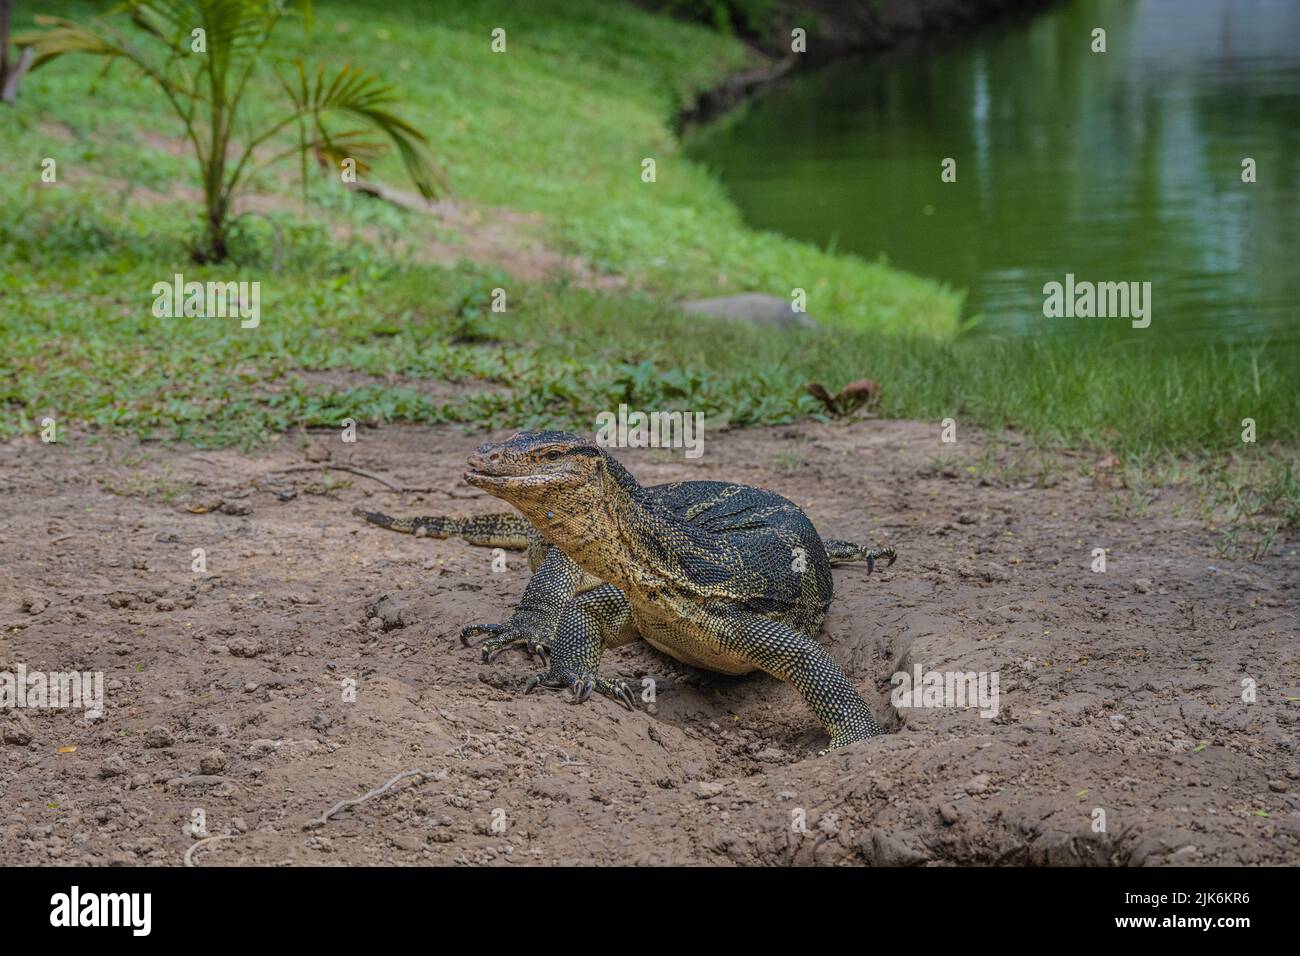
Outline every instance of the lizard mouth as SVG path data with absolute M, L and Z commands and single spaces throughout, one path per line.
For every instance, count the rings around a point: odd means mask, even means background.
M 500 475 L 472 469 L 463 472 L 463 479 L 466 483 L 494 494 L 511 489 L 535 488 L 549 484 L 564 476 L 558 475 Z
M 475 470 L 467 470 L 463 475 L 463 479 L 466 483 L 479 488 L 493 496 L 517 503 L 526 500 L 539 500 L 547 497 L 553 489 L 564 488 L 574 483 L 573 476 L 560 473 L 548 474 L 506 475 L 497 475 Z
M 469 484 L 487 490 L 506 487 L 510 479 L 504 476 L 495 476 L 475 470 L 468 470 L 463 473 L 463 480 Z
M 503 491 L 531 489 L 538 490 L 547 486 L 568 484 L 574 477 L 564 472 L 522 473 L 511 473 L 474 454 L 467 459 L 467 469 L 463 474 L 463 481 L 499 497 Z

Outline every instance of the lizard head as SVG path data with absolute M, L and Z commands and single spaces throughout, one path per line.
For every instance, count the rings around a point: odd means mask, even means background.
M 596 505 L 601 495 L 606 460 L 603 451 L 592 443 L 566 431 L 520 432 L 503 442 L 482 445 L 467 460 L 466 482 L 514 505 L 531 519 L 554 518 L 555 513 L 574 514 L 588 511 Z
M 582 554 L 591 560 L 591 547 L 619 540 L 619 533 L 644 492 L 628 471 L 614 458 L 594 443 L 566 431 L 521 432 L 502 442 L 482 445 L 468 458 L 464 481 L 508 502 L 524 514 L 545 537 L 582 564 Z

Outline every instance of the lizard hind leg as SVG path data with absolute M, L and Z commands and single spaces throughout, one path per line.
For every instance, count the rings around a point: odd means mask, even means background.
M 571 689 L 576 703 L 585 702 L 596 691 L 619 702 L 629 709 L 636 709 L 632 688 L 624 680 L 602 677 L 596 670 L 605 648 L 619 646 L 637 638 L 637 632 L 632 620 L 630 603 L 619 589 L 608 583 L 572 598 L 563 608 L 551 645 L 550 669 L 530 677 L 525 687 L 525 694 L 539 686 Z
M 828 747 L 819 754 L 879 735 L 881 731 L 867 705 L 850 680 L 824 647 L 811 637 L 782 623 L 756 615 L 739 614 L 719 623 L 719 641 L 724 649 L 796 688 L 825 727 L 831 739 Z
M 892 565 L 898 556 L 894 547 L 874 548 L 847 541 L 824 538 L 823 543 L 828 558 L 833 566 L 865 560 L 869 573 L 874 572 L 876 560 L 886 559 L 886 567 Z

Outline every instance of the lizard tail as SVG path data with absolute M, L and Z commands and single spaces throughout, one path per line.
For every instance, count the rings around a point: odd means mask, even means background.
M 887 560 L 886 567 L 892 565 L 896 559 L 896 550 L 891 546 L 880 548 L 872 548 L 846 541 L 830 539 L 824 539 L 823 545 L 832 566 L 863 560 L 867 561 L 868 573 L 874 570 L 875 562 L 883 558 Z
M 514 550 L 528 550 L 530 525 L 522 515 L 511 513 L 500 513 L 459 518 L 446 516 L 427 516 L 399 518 L 354 507 L 353 513 L 376 525 L 398 532 L 442 539 L 459 537 L 473 545 Z

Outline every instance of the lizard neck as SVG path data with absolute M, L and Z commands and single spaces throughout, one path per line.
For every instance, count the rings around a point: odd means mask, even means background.
M 602 454 L 602 464 L 587 493 L 574 496 L 572 500 L 531 509 L 526 513 L 540 533 L 586 571 L 620 588 L 638 590 L 645 581 L 668 573 L 663 558 L 650 543 L 658 538 L 649 532 L 656 522 L 661 524 L 664 517 L 651 514 L 646 505 L 647 494 L 633 476 L 612 457 Z

